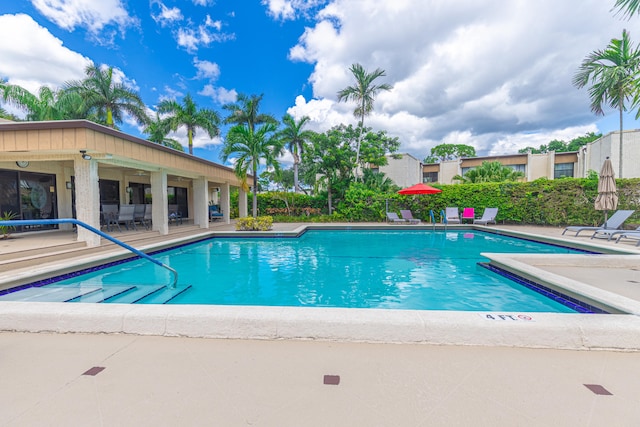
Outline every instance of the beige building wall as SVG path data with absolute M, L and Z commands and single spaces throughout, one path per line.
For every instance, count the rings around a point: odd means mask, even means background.
M 623 178 L 635 178 L 640 177 L 640 130 L 623 131 L 623 150 L 622 175 L 620 172 L 619 131 L 612 132 L 589 144 L 582 148 L 579 154 L 579 177 L 586 177 L 591 169 L 599 173 L 605 159 L 609 157 L 611 161 L 616 177 Z
M 527 181 L 532 181 L 539 178 L 545 177 L 550 179 L 554 179 L 554 152 L 549 153 L 535 154 L 529 154 L 527 159 L 526 176 Z
M 388 164 L 379 168 L 379 172 L 383 173 L 397 185 L 401 187 L 407 187 L 422 182 L 422 164 L 420 160 L 409 154 L 400 154 L 398 159 L 391 155 L 387 155 Z
M 440 169 L 438 177 L 438 182 L 444 184 L 450 184 L 454 183 L 453 177 L 457 175 L 462 175 L 459 158 L 454 160 L 446 161 L 442 161 L 440 164 Z

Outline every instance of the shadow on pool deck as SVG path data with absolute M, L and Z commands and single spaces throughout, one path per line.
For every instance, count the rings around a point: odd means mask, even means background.
M 162 425 L 197 425 L 324 426 L 328 425 L 375 426 L 524 425 L 528 426 L 611 425 L 638 425 L 640 421 L 640 369 L 640 352 L 535 349 L 488 346 L 409 344 L 379 344 L 285 340 L 241 340 L 84 333 L 66 334 L 0 332 L 0 403 L 0 426 L 63 425 Z M 589 238 L 561 236 L 561 229 L 511 226 L 502 228 L 584 242 Z M 601 280 L 589 268 L 581 274 L 596 281 L 615 278 L 617 269 L 599 269 Z M 40 238 L 20 237 L 17 242 L 47 247 L 42 234 Z M 276 224 L 277 231 L 291 231 L 301 224 Z M 339 385 L 325 384 L 324 375 L 339 376 Z M 93 314 L 88 310 L 82 321 L 91 324 Z M 59 236 L 60 240 L 70 243 L 75 236 Z M 95 366 L 105 368 L 94 375 L 88 375 Z M 234 226 L 221 226 L 215 230 L 232 230 Z M 616 245 L 635 251 L 633 245 Z

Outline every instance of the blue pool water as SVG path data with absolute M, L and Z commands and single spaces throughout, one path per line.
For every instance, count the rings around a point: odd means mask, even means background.
M 298 238 L 216 238 L 153 255 L 179 272 L 179 286 L 169 297 L 159 289 L 171 281 L 170 273 L 147 261 L 137 260 L 110 267 L 48 285 L 57 289 L 63 286 L 100 290 L 71 300 L 78 302 L 99 302 L 97 295 L 103 295 L 105 302 L 134 302 L 141 289 L 158 290 L 136 302 L 143 303 L 248 305 L 273 306 L 296 306 L 443 310 L 554 312 L 575 312 L 567 307 L 478 265 L 486 260 L 480 252 L 509 253 L 577 253 L 571 249 L 476 231 L 433 231 L 429 230 L 401 231 L 372 230 L 366 231 L 351 230 L 347 231 L 309 231 Z

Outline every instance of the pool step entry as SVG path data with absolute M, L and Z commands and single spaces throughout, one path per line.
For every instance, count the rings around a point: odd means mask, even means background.
M 0 301 L 18 301 L 41 302 L 65 302 L 103 290 L 98 286 L 66 286 L 48 287 L 32 287 L 8 294 L 0 296 Z
M 103 287 L 99 285 L 84 286 L 74 285 L 60 286 L 32 287 L 0 296 L 0 301 L 58 302 L 91 303 L 109 303 L 132 304 L 136 303 L 157 304 L 165 304 L 179 295 L 190 289 L 191 285 L 172 288 L 166 285 L 137 286 L 133 285 L 110 285 Z

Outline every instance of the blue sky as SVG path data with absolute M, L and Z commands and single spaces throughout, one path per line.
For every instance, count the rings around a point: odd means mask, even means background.
M 480 155 L 508 154 L 527 146 L 537 146 L 554 138 L 567 140 L 591 131 L 604 133 L 618 129 L 617 115 L 610 111 L 603 119 L 590 113 L 587 91 L 574 89 L 570 79 L 584 57 L 593 50 L 603 48 L 626 27 L 634 40 L 640 40 L 640 29 L 637 18 L 625 22 L 610 12 L 614 0 L 572 0 L 505 3 L 501 0 L 431 0 L 243 0 L 150 0 L 20 0 L 0 2 L 0 77 L 34 91 L 42 85 L 58 87 L 66 81 L 83 77 L 84 67 L 90 62 L 112 66 L 121 80 L 138 90 L 151 112 L 162 98 L 180 99 L 189 92 L 199 106 L 224 112 L 220 105 L 233 100 L 237 93 L 264 94 L 262 110 L 280 118 L 287 112 L 295 116 L 310 115 L 312 130 L 322 131 L 340 123 L 354 123 L 353 105 L 337 102 L 336 92 L 353 83 L 347 68 L 356 61 L 369 70 L 386 69 L 385 82 L 393 85 L 393 90 L 379 95 L 366 124 L 400 138 L 401 150 L 422 159 L 439 143 L 462 143 L 474 146 Z M 195 141 L 197 155 L 217 162 L 221 139 L 211 140 L 201 133 Z M 130 121 L 121 125 L 122 131 L 144 137 L 137 126 Z M 638 128 L 640 124 L 628 116 L 625 129 Z M 186 144 L 185 132 L 180 130 L 173 136 Z M 290 154 L 281 160 L 290 163 Z

